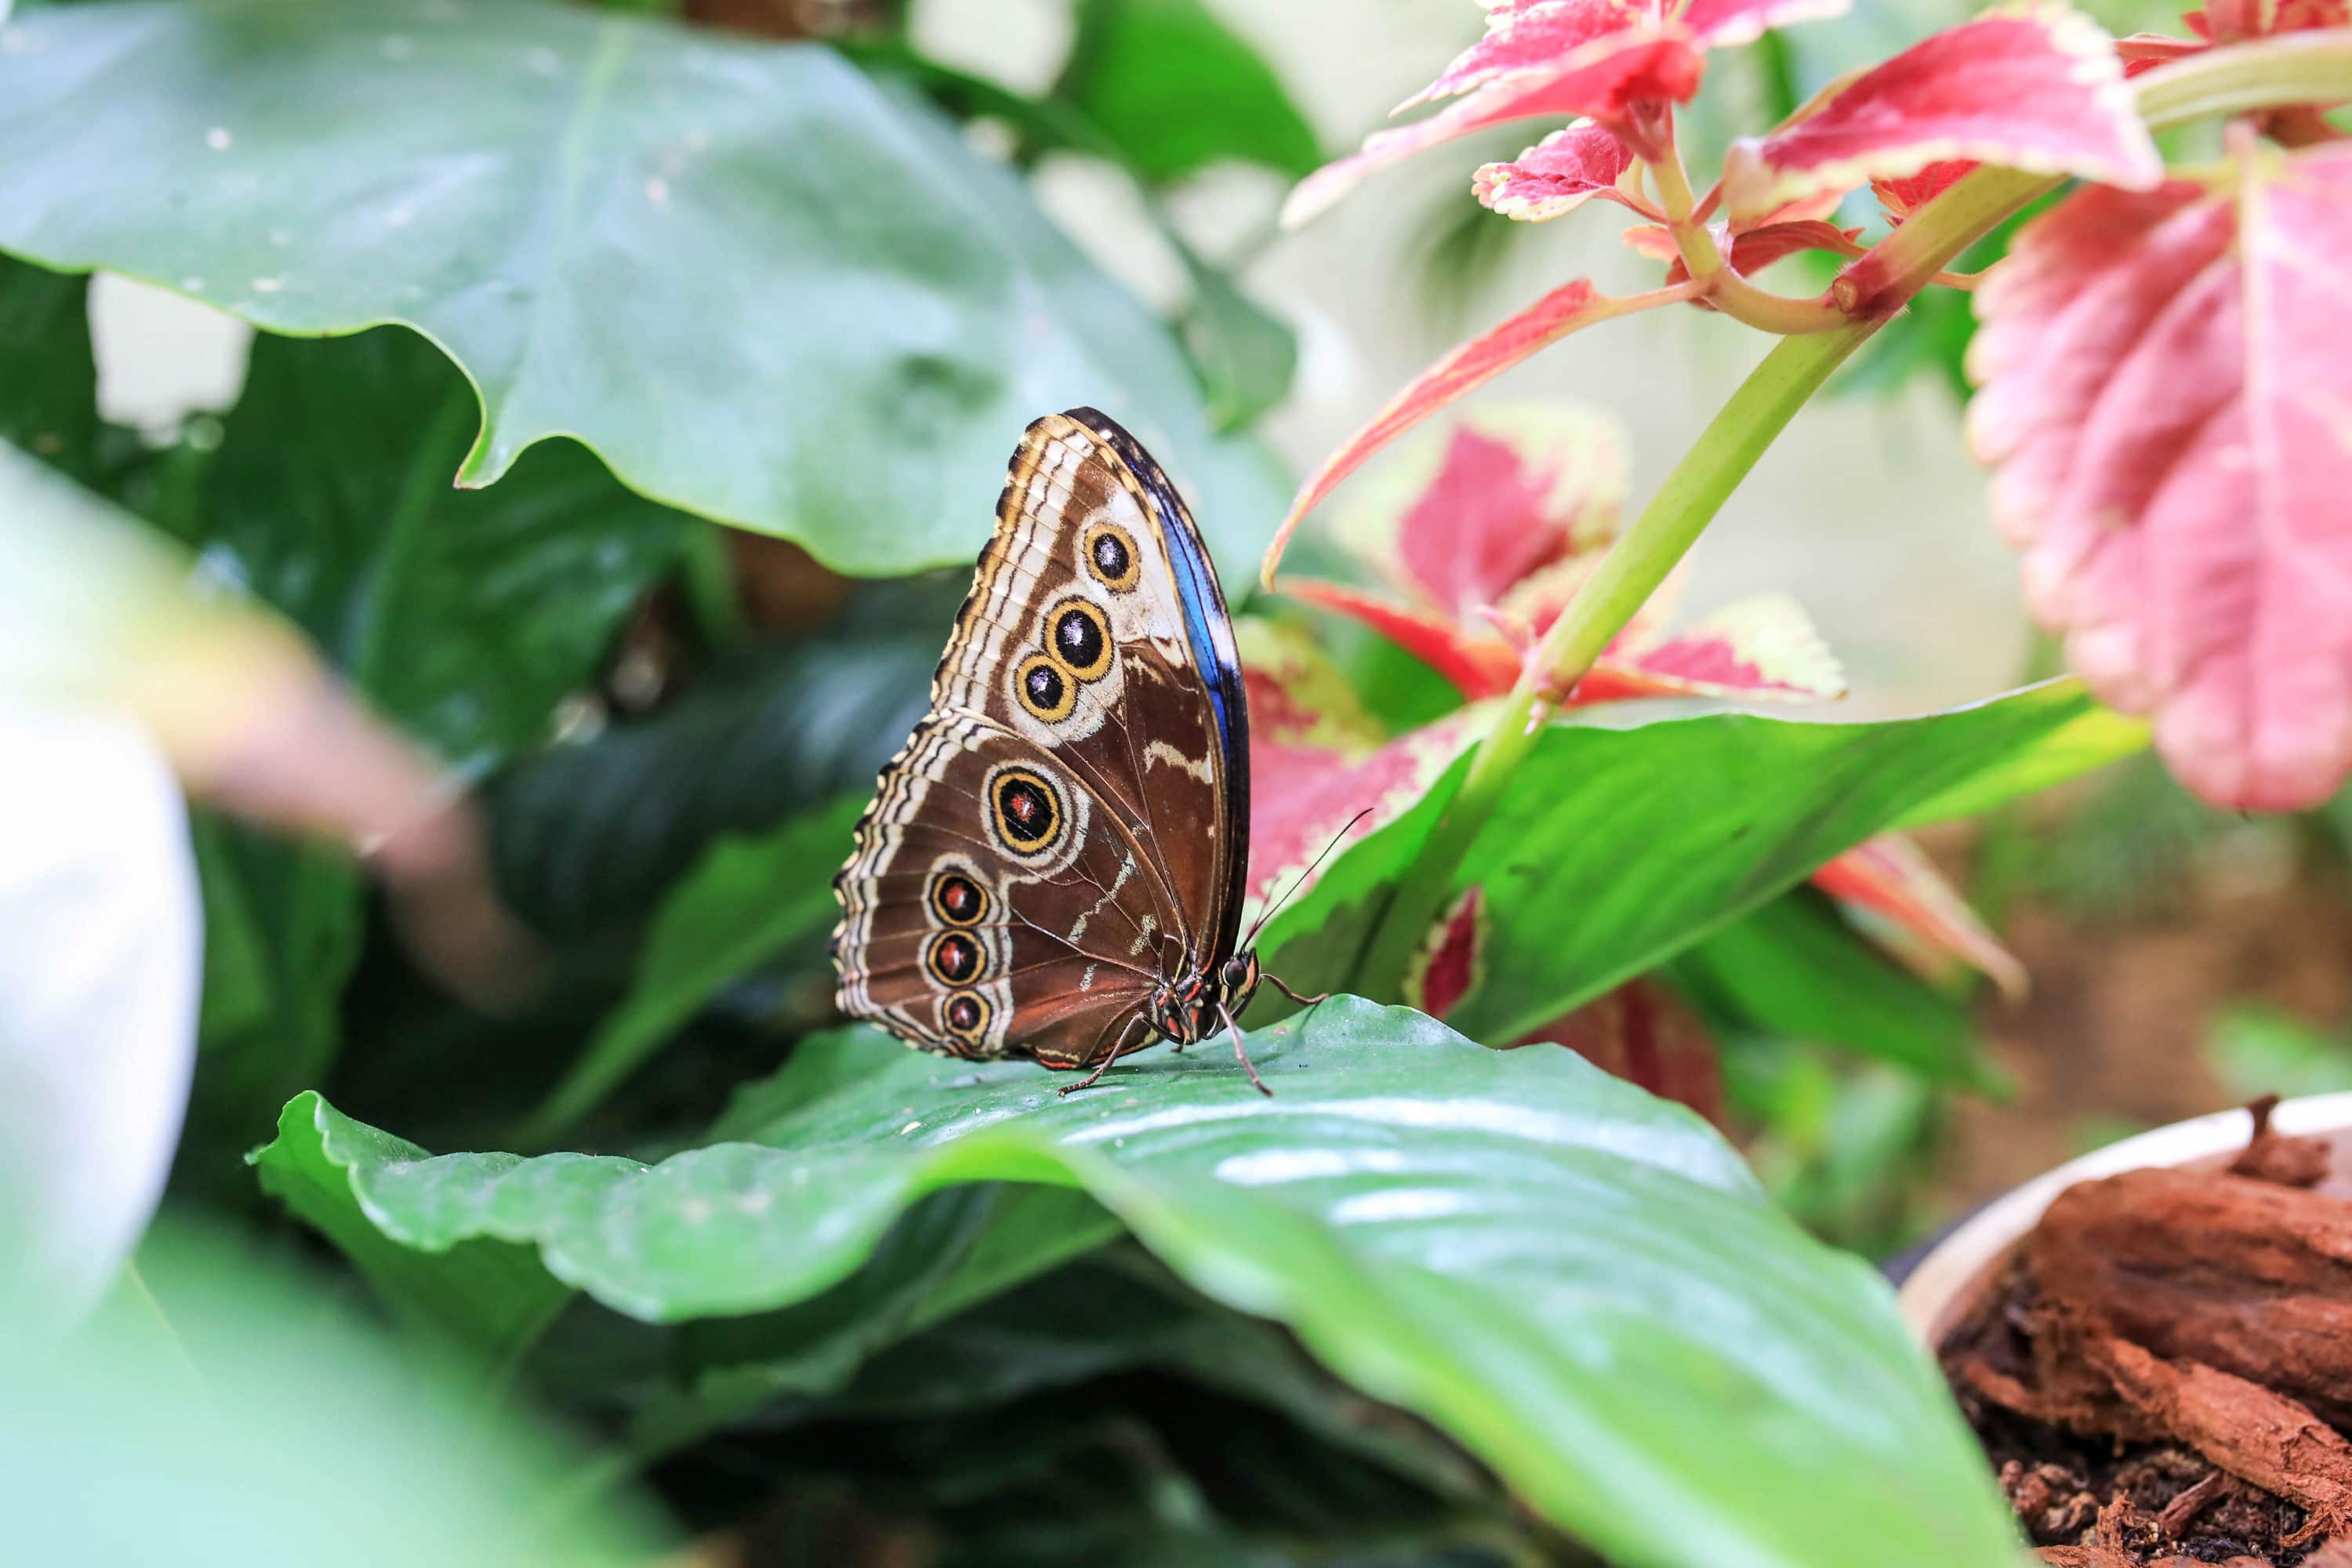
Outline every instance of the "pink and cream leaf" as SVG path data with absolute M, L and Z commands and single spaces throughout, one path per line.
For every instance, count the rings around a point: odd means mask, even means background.
M 2089 188 L 2029 226 L 1977 300 L 1984 325 L 1971 347 L 1971 442 L 1995 468 L 1995 519 L 2022 551 L 2028 598 L 2095 691 L 2121 710 L 2153 714 L 2158 749 L 2188 787 L 2217 805 L 2296 810 L 2327 799 L 2352 770 L 2352 147 L 2332 144 L 2289 155 L 2247 140 L 2234 192 L 2180 182 L 2141 195 Z
M 1762 138 L 1737 142 L 1725 162 L 1726 208 L 1734 218 L 1759 216 L 1805 195 L 1852 190 L 1867 181 L 1916 176 L 1940 161 L 1971 160 L 2038 173 L 2074 175 L 2126 188 L 2146 188 L 2162 179 L 2162 163 L 2136 110 L 2110 38 L 2085 16 L 2050 0 L 1997 8 L 1929 38 L 1859 77 L 1812 113 Z
M 1300 520 L 1369 458 L 1423 419 L 1547 347 L 1588 325 L 1688 299 L 1689 288 L 1662 289 L 1630 297 L 1603 296 L 1585 279 L 1559 288 L 1484 335 L 1456 348 L 1404 386 L 1363 426 L 1347 439 L 1301 487 L 1261 563 L 1261 582 L 1270 588 L 1288 538 Z
M 1317 579 L 1288 579 L 1285 590 L 1308 603 L 1357 620 L 1400 646 L 1453 684 L 1468 700 L 1508 690 L 1517 673 L 1519 657 L 1496 634 L 1480 626 L 1466 626 L 1454 618 L 1413 607 L 1379 591 Z
M 1484 164 L 1474 174 L 1473 189 L 1477 200 L 1491 210 L 1516 220 L 1536 222 L 1559 217 L 1594 198 L 1612 200 L 1633 209 L 1656 214 L 1639 192 L 1633 154 L 1615 134 L 1591 121 L 1583 121 L 1551 134 L 1521 153 L 1517 161 Z
M 1644 697 L 1764 698 L 1824 701 L 1843 696 L 1846 689 L 1842 668 L 1802 608 L 1787 595 L 1769 594 L 1728 605 L 1685 630 L 1634 654 L 1604 656 L 1577 688 L 1572 701 L 1589 703 Z
M 1487 933 L 1482 888 L 1475 884 L 1457 897 L 1427 935 L 1406 973 L 1402 990 L 1406 1004 L 1435 1018 L 1443 1019 L 1464 996 L 1475 990 L 1483 973 L 1483 950 Z
M 1497 77 L 1424 119 L 1370 134 L 1358 153 L 1308 174 L 1286 197 L 1278 220 L 1284 227 L 1298 227 L 1329 208 L 1370 174 L 1433 147 L 1493 126 L 1529 119 L 1572 120 L 1587 116 L 1615 121 L 1633 100 L 1655 98 L 1686 99 L 1696 90 L 1702 67 L 1698 53 L 1678 38 L 1631 37 L 1613 41 L 1572 69 Z
M 1831 19 L 1845 15 L 1851 8 L 1852 0 L 1689 0 L 1677 14 L 1677 19 L 1703 48 L 1732 47 L 1754 42 L 1766 33 L 1807 21 Z
M 2028 987 L 2025 967 L 2002 944 L 1916 844 L 1895 834 L 1869 840 L 1818 868 L 1812 883 L 1843 904 L 1888 922 L 1933 953 L 1965 962 L 1992 979 L 2005 995 L 2020 998 Z

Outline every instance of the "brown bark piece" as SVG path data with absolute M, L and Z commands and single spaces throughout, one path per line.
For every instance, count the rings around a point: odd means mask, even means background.
M 2352 1204 L 2273 1183 L 2223 1173 L 2147 1169 L 2072 1187 L 2053 1203 L 2023 1249 L 2034 1296 L 2041 1307 L 2141 1345 L 2164 1359 L 2200 1363 L 2276 1389 L 2329 1420 L 2352 1424 Z M 2037 1352 L 2037 1372 L 2051 1372 Z
M 2280 1098 L 2274 1094 L 2262 1097 L 2247 1106 L 2253 1120 L 2253 1134 L 2247 1147 L 2228 1168 L 2231 1174 L 2298 1188 L 2313 1187 L 2328 1174 L 2331 1160 L 2330 1147 L 2325 1140 L 2283 1134 L 2272 1129 L 2270 1118 Z
M 2039 1549 L 2034 1554 L 2038 1561 L 2053 1568 L 2141 1568 L 2129 1556 L 2113 1548 L 2095 1543 L 2085 1545 L 2056 1546 Z
M 2305 1508 L 2311 1518 L 2287 1544 L 2298 1544 L 2352 1527 L 2352 1444 L 2301 1405 L 2246 1380 L 2192 1362 L 2168 1363 L 2133 1344 L 2111 1336 L 2090 1342 L 2092 1363 L 2111 1378 L 2123 1396 L 2221 1468 Z

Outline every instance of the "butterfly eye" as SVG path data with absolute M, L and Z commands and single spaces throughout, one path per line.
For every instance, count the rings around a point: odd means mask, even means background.
M 1046 653 L 1033 654 L 1015 670 L 1014 691 L 1021 707 L 1034 718 L 1049 723 L 1066 719 L 1076 707 L 1076 694 L 1072 683 L 1066 679 L 1054 658 Z
M 1109 523 L 1097 523 L 1085 531 L 1082 549 L 1089 574 L 1103 585 L 1121 594 L 1135 588 L 1140 575 L 1131 538 L 1121 529 Z
M 959 871 L 944 870 L 934 875 L 929 894 L 931 910 L 944 923 L 950 926 L 971 926 L 980 924 L 988 912 L 989 896 L 971 878 Z
M 974 991 L 960 991 L 949 995 L 942 1009 L 941 1016 L 948 1033 L 968 1044 L 978 1046 L 984 1040 L 992 1012 L 990 1005 Z
M 990 792 L 994 825 L 1001 837 L 1015 851 L 1030 853 L 1052 843 L 1061 832 L 1062 812 L 1059 799 L 1053 788 L 1041 776 L 1026 769 L 1007 769 L 997 777 Z
M 935 936 L 927 947 L 924 957 L 926 967 L 932 975 L 945 985 L 959 986 L 977 979 L 984 966 L 984 954 L 979 944 L 970 936 L 959 931 L 947 931 Z
M 1058 665 L 1078 679 L 1092 682 L 1108 672 L 1112 656 L 1108 625 L 1102 610 L 1089 600 L 1070 597 L 1058 602 L 1046 615 L 1047 644 Z

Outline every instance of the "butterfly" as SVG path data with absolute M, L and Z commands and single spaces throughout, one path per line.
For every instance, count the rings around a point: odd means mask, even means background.
M 1090 407 L 1033 422 L 1013 456 L 991 537 L 932 683 L 930 710 L 879 775 L 877 796 L 856 826 L 854 852 L 834 882 L 844 914 L 833 938 L 840 1007 L 921 1048 L 968 1059 L 1027 1058 L 1057 1070 L 1093 1069 L 1087 1088 L 1118 1058 L 1165 1038 L 1182 1047 L 1226 1026 L 1251 1082 L 1265 1093 L 1234 1021 L 1263 981 L 1311 1004 L 1262 969 L 1241 927 L 1249 844 L 1248 720 L 1243 678 L 1227 606 L 1202 537 L 1167 475 L 1126 429 Z

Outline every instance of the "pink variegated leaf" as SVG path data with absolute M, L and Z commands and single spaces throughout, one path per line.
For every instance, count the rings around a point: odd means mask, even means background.
M 1843 670 L 1804 611 L 1788 595 L 1769 593 L 1725 606 L 1686 630 L 1636 652 L 1606 654 L 1579 685 L 1570 701 L 1594 703 L 1643 697 L 1765 698 L 1802 700 L 1830 700 L 1845 695 Z
M 1487 925 L 1481 886 L 1474 885 L 1457 897 L 1424 939 L 1407 970 L 1402 989 L 1405 1004 L 1441 1020 L 1481 981 Z
M 1467 700 L 1494 695 L 1508 689 L 1517 676 L 1519 657 L 1494 632 L 1474 622 L 1467 626 L 1448 616 L 1413 608 L 1385 594 L 1318 579 L 1289 579 L 1286 590 L 1307 602 L 1358 620 L 1405 649 L 1456 687 Z
M 2210 46 L 2201 40 L 2183 39 L 2164 35 L 2142 33 L 2128 36 L 2116 41 L 2116 49 L 2127 79 L 2200 52 Z
M 1356 154 L 1325 166 L 1306 177 L 1286 197 L 1278 221 L 1286 227 L 1297 227 L 1328 209 L 1370 173 L 1432 147 L 1492 126 L 1526 119 L 1622 121 L 1630 103 L 1650 100 L 1685 100 L 1696 92 L 1703 68 L 1699 53 L 1681 38 L 1631 33 L 1597 41 L 1558 69 L 1495 76 L 1436 113 L 1405 125 L 1372 133 Z
M 1888 922 L 1933 953 L 1966 962 L 1991 978 L 2004 994 L 2013 999 L 2023 995 L 2029 982 L 2022 963 L 2008 951 L 1915 843 L 1899 836 L 1886 835 L 1867 841 L 1821 867 L 1812 876 L 1813 884 L 1842 903 Z
M 1725 163 L 1726 208 L 1734 218 L 1760 215 L 1803 195 L 1852 189 L 1867 181 L 1916 174 L 1937 162 L 1967 159 L 2043 174 L 2076 175 L 2126 188 L 2147 188 L 2162 179 L 2162 163 L 2137 113 L 2109 39 L 2094 23 L 2053 0 L 2026 0 L 1940 33 L 1861 76 L 1814 112 L 1766 136 L 1736 142 Z
M 1637 254 L 1665 264 L 1673 264 L 1680 261 L 1680 253 L 1671 232 L 1665 226 L 1657 224 L 1632 225 L 1619 233 L 1620 241 Z
M 1935 162 L 1913 174 L 1872 179 L 1871 185 L 1891 222 L 1898 225 L 1979 165 L 1966 158 Z
M 1485 163 L 1474 174 L 1473 189 L 1477 200 L 1491 210 L 1516 220 L 1536 222 L 1559 217 L 1597 196 L 1641 210 L 1648 205 L 1624 183 L 1634 167 L 1634 155 L 1615 134 L 1590 121 L 1582 121 L 1550 135 L 1521 153 L 1517 162 Z
M 1375 750 L 1386 737 L 1380 724 L 1364 710 L 1353 688 L 1312 639 L 1296 628 L 1252 616 L 1234 623 L 1236 639 L 1243 659 L 1253 739 L 1295 750 L 1314 751 L 1343 760 L 1354 760 Z
M 1719 1052 L 1701 1022 L 1674 995 L 1654 981 L 1638 978 L 1514 1042 L 1520 1047 L 1549 1043 L 1573 1049 L 1591 1062 L 1663 1098 L 1677 1100 L 1719 1125 L 1725 1117 Z
M 1372 419 L 1348 439 L 1300 489 L 1261 563 L 1261 580 L 1269 589 L 1288 539 L 1300 519 L 1367 459 L 1417 423 L 1543 349 L 1585 326 L 1687 298 L 1687 291 L 1664 290 L 1626 298 L 1602 296 L 1589 280 L 1579 279 L 1552 291 L 1528 309 L 1479 338 L 1457 348 L 1402 388 Z
M 1519 421 L 1515 429 L 1465 417 L 1451 429 L 1438 471 L 1401 516 L 1391 546 L 1390 575 L 1415 596 L 1460 621 L 1498 599 L 1526 577 L 1613 537 L 1624 476 L 1612 426 L 1590 417 L 1554 417 L 1538 424 Z
M 1488 7 L 1485 36 L 1450 63 L 1430 85 L 1403 101 L 1395 113 L 1443 98 L 1454 97 L 1506 81 L 1556 80 L 1590 68 L 1594 62 L 1664 37 L 1644 0 L 1504 0 Z
M 1310 747 L 1286 746 L 1252 735 L 1252 835 L 1246 887 L 1249 902 L 1259 907 L 1277 893 L 1289 890 L 1321 853 L 1342 837 L 1357 839 L 1396 819 L 1421 799 L 1477 734 L 1484 710 L 1465 708 L 1354 758 Z
M 2023 550 L 2027 595 L 2043 622 L 2065 632 L 2068 658 L 2111 705 L 2156 716 L 2157 745 L 2176 774 L 2197 794 L 2221 806 L 2284 810 L 2317 805 L 2352 772 L 2352 146 L 2328 145 L 2289 155 L 2247 140 L 2234 191 L 2179 182 L 2143 195 L 2089 188 L 2030 225 L 1977 299 L 1984 325 L 1970 348 L 1970 437 L 1980 457 L 1996 465 L 1995 520 Z
M 2202 10 L 2188 13 L 2182 19 L 2195 33 L 2215 44 L 2237 42 L 2289 32 L 2341 27 L 2352 24 L 2352 5 L 2346 0 L 2215 0 Z
M 1687 0 L 1675 16 L 1703 48 L 1729 47 L 1754 42 L 1765 33 L 1806 21 L 1828 19 L 1845 15 L 1851 9 L 1851 0 Z
M 1398 739 L 1385 741 L 1340 674 L 1305 634 L 1251 617 L 1235 623 L 1251 717 L 1252 824 L 1247 897 L 1260 905 L 1278 888 L 1286 888 L 1344 828 L 1358 837 L 1386 824 L 1418 801 L 1475 734 L 1475 711 L 1466 709 Z M 1369 812 L 1351 830 L 1349 819 Z

